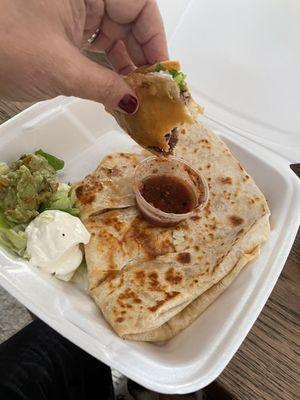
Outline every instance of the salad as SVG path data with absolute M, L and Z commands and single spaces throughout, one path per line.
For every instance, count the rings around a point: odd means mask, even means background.
M 64 161 L 41 150 L 32 153 L 23 155 L 16 161 L 9 164 L 0 162 L 0 244 L 17 255 L 30 260 L 33 264 L 42 268 L 62 279 L 69 280 L 75 270 L 80 264 L 83 257 L 79 244 L 88 242 L 90 236 L 78 217 L 80 211 L 76 205 L 76 197 L 75 190 L 68 184 L 60 182 L 58 176 L 58 171 L 64 167 Z

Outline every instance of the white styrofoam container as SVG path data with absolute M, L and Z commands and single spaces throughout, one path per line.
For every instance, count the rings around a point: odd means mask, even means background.
M 89 296 L 74 284 L 62 282 L 32 267 L 27 263 L 2 250 L 0 252 L 0 284 L 35 314 L 67 338 L 94 356 L 142 385 L 162 393 L 188 393 L 206 386 L 220 374 L 237 350 L 257 318 L 276 282 L 291 248 L 300 220 L 300 183 L 289 167 L 290 162 L 300 159 L 300 114 L 298 110 L 300 102 L 300 55 L 299 46 L 300 26 L 296 22 L 300 17 L 300 4 L 295 0 L 276 1 L 268 0 L 229 0 L 225 3 L 220 0 L 183 1 L 161 0 L 159 4 L 165 19 L 173 57 L 181 59 L 195 97 L 206 107 L 207 113 L 203 120 L 223 139 L 253 177 L 267 198 L 272 214 L 270 239 L 262 248 L 260 257 L 246 267 L 231 286 L 187 329 L 169 342 L 162 344 L 137 343 L 121 340 L 112 331 Z M 78 180 L 94 169 L 104 155 L 114 151 L 131 150 L 137 147 L 118 127 L 114 121 L 99 104 L 72 98 L 59 97 L 53 100 L 37 104 L 0 126 L 0 161 L 11 161 L 23 153 L 42 148 L 66 160 L 66 166 L 61 178 L 67 181 Z

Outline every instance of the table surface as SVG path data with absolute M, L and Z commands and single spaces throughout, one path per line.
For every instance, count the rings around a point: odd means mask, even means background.
M 300 276 L 300 231 L 297 237 L 281 275 L 270 297 L 258 319 L 238 351 L 227 367 L 214 383 L 206 389 L 213 399 L 221 400 L 225 398 L 243 400 L 294 400 L 299 399 L 300 389 L 299 373 L 300 369 L 299 339 L 300 335 L 299 323 L 300 317 L 300 292 L 299 288 Z M 30 105 L 28 104 L 0 100 L 0 124 L 12 117 Z M 292 166 L 296 174 L 300 176 L 300 164 Z

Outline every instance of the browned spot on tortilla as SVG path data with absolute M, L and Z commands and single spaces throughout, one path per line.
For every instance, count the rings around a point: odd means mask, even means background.
M 117 287 L 122 287 L 124 284 L 124 278 L 122 275 L 120 280 L 119 281 L 119 285 L 118 283 Z
M 238 166 L 240 170 L 244 171 L 244 169 L 240 163 L 238 163 Z
M 195 221 L 200 220 L 200 216 L 198 215 L 194 215 L 196 216 L 192 216 L 191 219 Z
M 95 195 L 93 194 L 89 194 L 85 193 L 84 187 L 82 186 L 80 186 L 75 190 L 77 198 L 82 204 L 88 204 L 92 203 L 95 199 Z
M 101 190 L 102 190 L 103 186 L 101 182 L 98 179 L 91 175 L 88 175 L 84 180 L 82 184 L 75 189 L 75 192 L 78 200 L 83 204 L 89 204 L 94 201 L 95 197 L 95 193 Z
M 166 292 L 165 294 L 165 298 L 162 300 L 157 301 L 155 305 L 151 307 L 147 308 L 151 311 L 154 312 L 167 301 L 175 297 L 180 293 L 176 291 L 171 291 L 173 292 Z
M 109 271 L 104 275 L 103 280 L 110 281 L 114 279 L 118 273 L 118 271 Z
M 125 315 L 126 313 L 126 311 L 124 310 L 120 312 L 122 313 L 120 314 Z
M 157 272 L 154 271 L 149 274 L 148 273 L 149 283 L 150 288 L 155 289 L 159 287 L 160 285 L 158 280 L 158 276 Z
M 117 231 L 121 231 L 124 225 L 124 222 L 120 221 L 115 211 L 111 212 L 109 212 L 102 220 L 102 224 L 105 225 L 109 226 L 113 228 Z
M 141 303 L 141 301 L 138 297 L 136 293 L 132 290 L 128 288 L 126 288 L 118 297 L 117 301 L 120 306 L 124 308 L 132 308 L 131 302 L 137 303 Z
M 145 272 L 142 270 L 138 271 L 135 274 L 135 276 L 138 282 L 141 286 L 143 286 L 145 282 Z
M 186 252 L 182 252 L 177 255 L 177 259 L 180 263 L 187 264 L 191 262 L 191 257 L 190 253 Z
M 165 274 L 165 278 L 169 283 L 177 285 L 180 281 L 182 281 L 182 275 L 177 270 L 176 273 L 173 267 L 170 267 Z
M 228 217 L 229 220 L 231 225 L 235 227 L 242 224 L 244 221 L 244 219 L 238 216 L 233 215 Z
M 130 229 L 126 234 L 123 239 L 124 241 L 128 240 L 132 240 L 137 243 L 142 250 L 147 256 L 148 259 L 154 259 L 158 256 L 166 253 L 175 251 L 175 247 L 173 243 L 168 239 L 168 231 L 163 230 L 161 231 L 162 235 L 160 238 L 157 234 L 157 228 L 143 220 L 141 217 L 136 217 L 132 224 Z
M 209 162 L 206 166 L 207 169 L 210 169 L 211 168 L 211 164 Z
M 155 312 L 159 307 L 165 303 L 165 300 L 159 300 L 161 301 L 157 301 L 155 305 L 151 307 L 148 307 L 149 310 L 153 312 Z
M 120 317 L 116 319 L 116 322 L 121 323 L 125 320 L 124 319 L 123 317 Z
M 211 177 L 208 177 L 207 179 L 210 183 L 211 181 Z
M 230 177 L 220 177 L 219 180 L 221 184 L 232 184 L 232 178 Z
M 199 250 L 199 246 L 197 245 L 195 245 L 194 248 L 197 252 Z
M 119 176 L 121 175 L 121 171 L 119 170 L 117 166 L 115 166 L 111 168 L 103 168 L 103 171 L 110 177 L 114 177 Z

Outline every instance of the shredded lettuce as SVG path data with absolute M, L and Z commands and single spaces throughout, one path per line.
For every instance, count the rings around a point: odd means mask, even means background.
M 44 210 L 50 209 L 63 211 L 75 216 L 79 215 L 79 208 L 75 207 L 76 197 L 75 190 L 69 185 L 60 182 L 60 184 L 57 191 L 53 193 L 49 200 L 44 204 L 43 209 Z
M 169 73 L 177 84 L 180 90 L 182 91 L 186 90 L 186 84 L 185 80 L 186 76 L 183 72 L 175 70 L 176 69 L 169 70 L 165 68 L 162 64 L 158 63 L 155 68 L 155 72 L 165 71 Z
M 11 223 L 5 219 L 2 211 L 0 211 L 0 244 L 9 250 L 24 258 L 28 257 L 27 256 L 26 251 L 27 240 L 27 236 L 22 227 L 18 226 L 13 227 Z
M 185 81 L 186 75 L 182 72 L 174 70 L 170 70 L 169 72 L 172 76 L 175 81 L 179 87 L 180 90 L 183 91 L 186 89 L 186 83 Z

